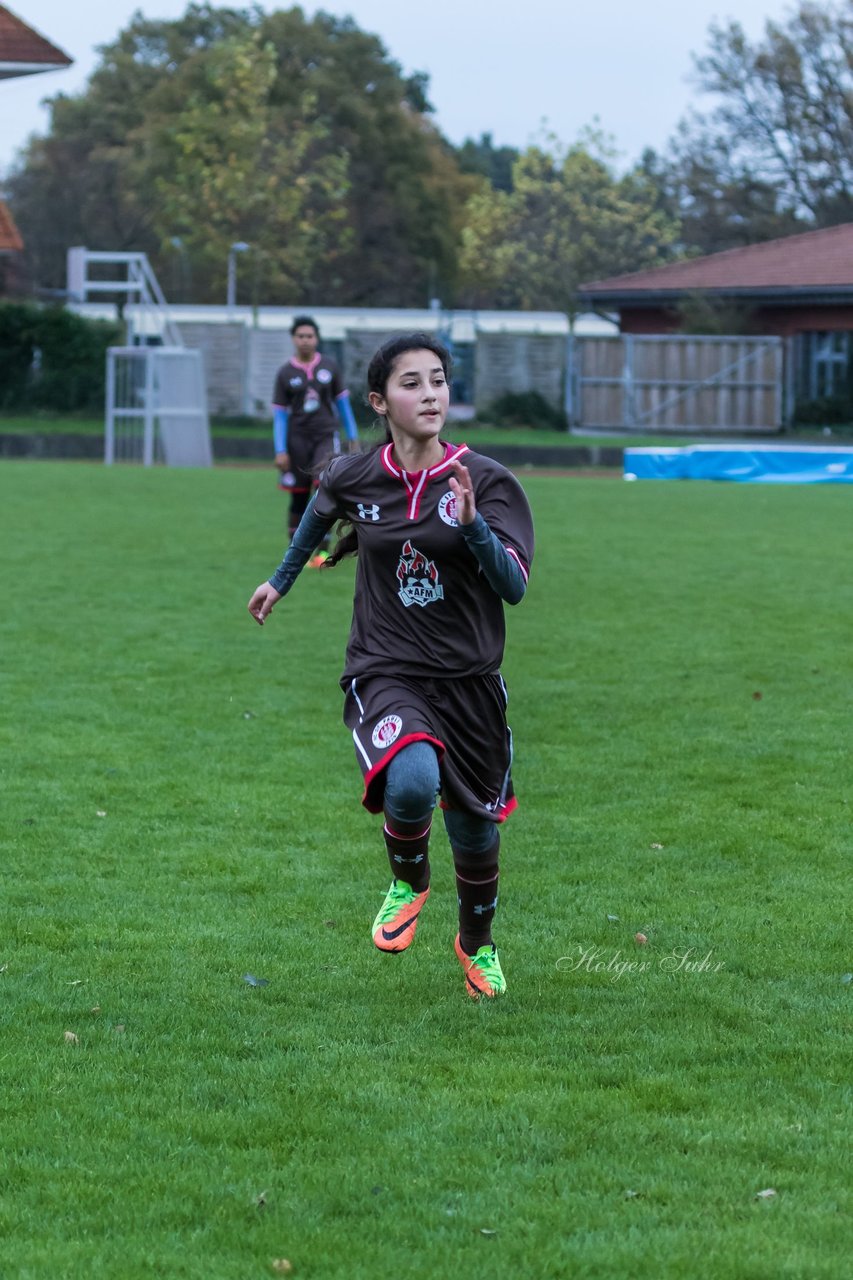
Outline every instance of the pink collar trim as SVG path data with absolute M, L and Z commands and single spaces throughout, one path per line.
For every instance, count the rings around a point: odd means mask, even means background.
M 465 453 L 469 451 L 469 447 L 465 444 L 457 446 L 445 443 L 445 454 L 443 460 L 432 467 L 418 472 L 407 472 L 396 464 L 392 457 L 394 443 L 390 442 L 382 449 L 381 456 L 382 464 L 388 473 L 403 482 L 410 491 L 415 487 L 422 488 L 426 481 L 444 473 L 449 470 L 454 460 L 461 457 Z
M 302 363 L 294 357 L 290 362 L 293 366 L 301 370 L 310 378 L 314 370 L 323 358 L 319 350 L 309 363 Z
M 446 443 L 444 457 L 442 461 L 430 468 L 413 473 L 409 473 L 396 465 L 392 458 L 393 442 L 386 445 L 381 452 L 382 464 L 387 472 L 403 484 L 408 494 L 407 519 L 416 520 L 419 514 L 421 497 L 427 485 L 428 481 L 449 471 L 454 461 L 469 450 L 467 445 L 455 446 Z

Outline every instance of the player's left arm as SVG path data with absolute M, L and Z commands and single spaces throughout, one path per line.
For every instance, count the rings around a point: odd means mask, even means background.
M 334 467 L 337 459 L 330 462 L 321 476 L 319 487 L 310 500 L 282 561 L 273 575 L 256 589 L 248 603 L 248 610 L 261 626 L 278 601 L 289 592 L 316 547 L 342 514 L 334 490 Z
M 344 389 L 335 398 L 335 408 L 344 428 L 350 452 L 358 452 L 359 443 L 357 426 L 352 407 L 348 390 Z
M 506 485 L 500 487 L 509 489 L 506 494 L 494 493 L 486 501 L 485 506 L 489 519 L 477 507 L 472 479 L 467 468 L 457 461 L 454 465 L 454 473 L 449 482 L 456 499 L 456 512 L 460 530 L 467 546 L 476 559 L 488 583 L 497 594 L 509 604 L 519 604 L 526 591 L 532 547 L 532 524 L 526 499 L 517 481 L 511 480 L 516 492 Z M 521 544 L 521 555 L 517 548 L 516 543 Z M 529 537 L 525 535 L 529 527 Z

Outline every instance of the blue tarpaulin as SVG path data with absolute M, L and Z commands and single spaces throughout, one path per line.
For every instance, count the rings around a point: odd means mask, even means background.
M 853 447 L 829 446 L 810 446 L 697 445 L 681 447 L 629 447 L 624 450 L 624 479 L 688 479 L 721 480 L 761 483 L 853 483 Z

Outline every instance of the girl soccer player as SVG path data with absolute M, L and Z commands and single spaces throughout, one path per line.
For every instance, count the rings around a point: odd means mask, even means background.
M 520 483 L 499 463 L 441 439 L 449 402 L 450 354 L 430 334 L 411 334 L 392 339 L 377 351 L 368 369 L 369 404 L 386 425 L 386 443 L 364 455 L 337 457 L 329 463 L 280 567 L 253 593 L 247 608 L 260 625 L 291 586 L 321 538 L 339 520 L 343 530 L 326 568 L 352 553 L 358 556 L 352 623 L 341 684 L 345 694 L 344 720 L 351 731 L 365 783 L 363 803 L 371 813 L 385 812 L 384 840 L 394 879 L 373 925 L 373 941 L 380 950 L 399 953 L 410 946 L 430 890 L 429 837 L 438 792 L 454 860 L 460 922 L 454 945 L 471 998 L 500 995 L 507 989 L 491 930 L 498 899 L 499 826 L 516 806 L 511 778 L 512 738 L 505 717 L 507 693 L 500 671 L 505 642 L 504 603 L 517 604 L 525 593 L 534 542 L 531 512 Z
M 293 535 L 306 509 L 316 476 L 327 459 L 340 452 L 338 433 L 339 422 L 345 426 L 349 452 L 358 452 L 358 433 L 347 390 L 344 386 L 337 363 L 319 352 L 320 335 L 315 321 L 309 316 L 296 316 L 291 326 L 294 354 L 277 372 L 273 396 L 275 461 L 280 473 L 279 487 L 290 493 L 288 532 Z M 324 553 L 314 566 L 318 568 L 326 557 Z

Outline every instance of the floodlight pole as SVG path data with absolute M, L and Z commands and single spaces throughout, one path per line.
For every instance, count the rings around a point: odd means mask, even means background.
M 227 265 L 227 309 L 230 315 L 234 311 L 236 300 L 236 254 L 250 250 L 250 244 L 241 241 L 232 243 L 229 250 Z
M 190 271 L 187 249 L 181 236 L 176 235 L 171 237 L 169 243 L 176 253 L 177 257 L 173 259 L 172 270 L 172 291 L 174 295 L 181 294 L 180 300 L 185 303 L 189 301 L 189 293 Z M 175 263 L 179 269 L 175 272 Z M 174 302 L 178 298 L 173 298 Z

